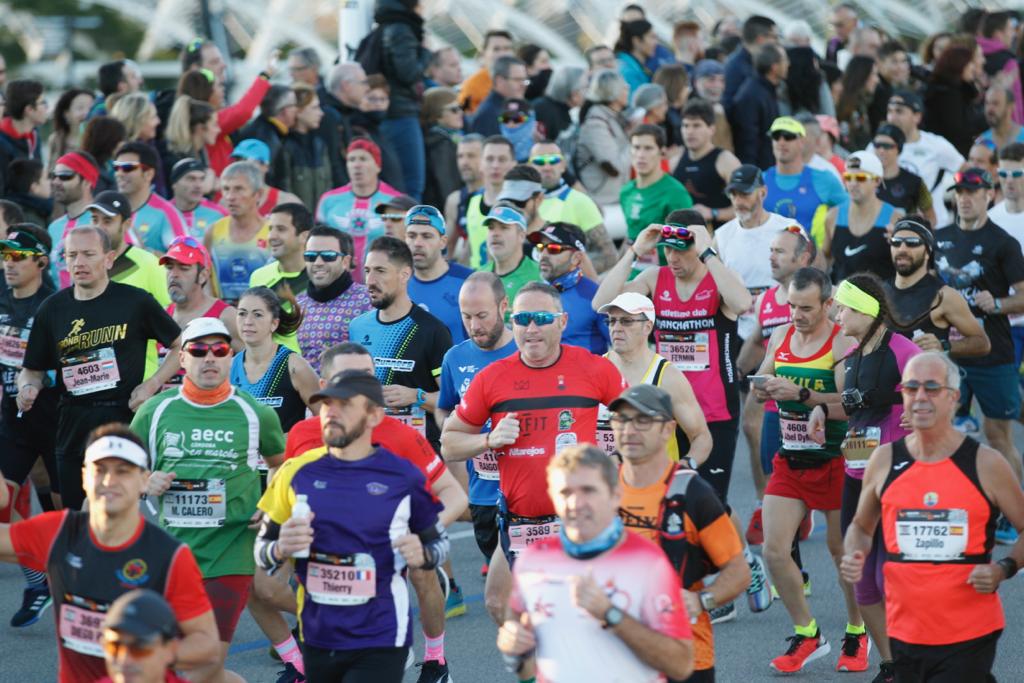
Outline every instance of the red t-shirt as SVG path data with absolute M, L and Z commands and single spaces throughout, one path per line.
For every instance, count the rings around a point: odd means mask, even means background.
M 203 586 L 202 576 L 191 550 L 183 543 L 174 555 L 169 571 L 164 595 L 180 623 L 197 617 L 213 610 Z M 11 543 L 21 565 L 39 571 L 46 571 L 51 549 L 68 511 L 43 513 L 33 518 L 15 523 L 10 527 Z M 59 666 L 59 683 L 92 683 L 97 679 L 94 674 L 95 658 L 67 650 L 58 636 Z M 140 516 L 137 531 L 124 544 L 113 547 L 102 545 L 90 531 L 89 536 L 94 546 L 101 552 L 116 553 L 134 544 L 142 533 L 146 521 Z
M 429 491 L 446 470 L 445 464 L 435 452 L 429 442 L 415 429 L 389 416 L 384 416 L 383 420 L 373 431 L 371 437 L 373 443 L 411 462 L 424 474 Z M 310 450 L 324 447 L 320 418 L 313 416 L 296 423 L 288 433 L 286 442 L 285 460 L 300 455 Z
M 554 509 L 547 493 L 546 468 L 553 454 L 569 445 L 596 442 L 596 428 L 599 404 L 611 404 L 626 386 L 618 370 L 609 360 L 576 346 L 562 345 L 560 358 L 552 365 L 544 368 L 532 368 L 523 363 L 518 353 L 493 363 L 480 371 L 472 381 L 456 410 L 458 417 L 470 425 L 483 426 L 489 418 L 494 426 L 508 413 L 515 412 L 520 425 L 520 436 L 514 444 L 495 450 L 498 460 L 500 487 L 511 513 L 525 517 L 540 517 L 554 514 Z

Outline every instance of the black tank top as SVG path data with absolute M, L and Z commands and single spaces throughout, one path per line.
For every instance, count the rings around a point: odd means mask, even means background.
M 183 544 L 153 524 L 144 521 L 142 531 L 135 541 L 114 551 L 99 549 L 90 536 L 87 512 L 69 511 L 55 538 L 47 560 L 47 573 L 53 598 L 59 645 L 63 659 L 75 680 L 97 680 L 107 675 L 100 642 L 102 631 L 101 621 L 110 604 L 124 593 L 135 588 L 147 588 L 161 594 L 165 592 L 173 560 Z
M 701 204 L 710 208 L 720 209 L 730 207 L 730 201 L 725 192 L 726 183 L 716 170 L 716 161 L 723 150 L 717 147 L 697 161 L 690 158 L 689 150 L 685 150 L 673 172 L 673 176 L 685 185 L 695 204 Z
M 928 312 L 932 309 L 937 296 L 944 286 L 944 282 L 933 273 L 926 273 L 924 277 L 912 286 L 904 289 L 897 289 L 891 279 L 884 283 L 897 331 L 912 340 L 916 330 L 926 334 L 932 334 L 941 341 L 947 340 L 949 335 L 949 327 L 943 328 L 934 324 Z
M 895 390 L 901 379 L 899 363 L 890 345 L 893 332 L 888 330 L 884 334 L 877 348 L 866 354 L 854 352 L 844 360 L 844 389 L 857 389 L 863 397 L 863 405 L 849 415 L 848 426 L 852 428 L 858 428 L 881 425 L 890 414 L 892 406 L 902 404 L 901 393 Z
M 922 181 L 920 177 L 909 171 L 901 168 L 899 174 L 894 178 L 885 180 L 876 191 L 876 196 L 880 199 L 901 209 L 906 213 L 915 213 L 921 208 L 919 204 Z
M 872 228 L 861 236 L 854 236 L 849 228 L 848 204 L 843 204 L 838 211 L 831 249 L 833 261 L 832 273 L 833 281 L 837 283 L 856 273 L 865 271 L 873 273 L 884 281 L 894 278 L 895 272 L 885 228 L 893 211 L 884 205 Z

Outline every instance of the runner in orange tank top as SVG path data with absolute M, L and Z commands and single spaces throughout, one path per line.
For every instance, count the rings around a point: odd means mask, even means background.
M 874 532 L 880 521 L 887 558 L 885 569 L 887 626 L 891 640 L 897 680 L 953 682 L 994 680 L 990 673 L 1005 622 L 1001 602 L 995 591 L 1003 580 L 1013 577 L 1024 558 L 1024 540 L 1018 540 L 1006 558 L 992 562 L 995 522 L 1000 512 L 1018 529 L 1024 528 L 1024 492 L 1005 459 L 996 451 L 958 433 L 951 423 L 959 400 L 960 370 L 943 353 L 927 352 L 914 357 L 905 368 L 902 380 L 904 409 L 914 433 L 902 440 L 877 448 L 870 458 L 856 515 L 847 533 L 841 571 L 846 582 L 859 581 Z

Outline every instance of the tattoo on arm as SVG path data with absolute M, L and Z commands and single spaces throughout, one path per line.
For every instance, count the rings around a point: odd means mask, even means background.
M 602 273 L 611 268 L 616 262 L 618 258 L 613 242 L 608 235 L 606 227 L 602 224 L 598 224 L 585 233 L 587 251 L 598 273 Z

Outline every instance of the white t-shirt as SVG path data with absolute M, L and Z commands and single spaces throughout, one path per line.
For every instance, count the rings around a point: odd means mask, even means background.
M 826 171 L 833 175 L 838 180 L 842 182 L 843 179 L 838 170 L 832 163 L 819 154 L 814 154 L 806 165 L 814 169 Z
M 991 221 L 1003 229 L 1018 241 L 1024 250 L 1024 212 L 1010 214 L 1006 207 L 1005 199 L 988 211 L 988 216 Z M 1024 327 L 1024 315 L 1018 314 L 1010 314 L 1009 319 L 1013 327 Z M 1011 286 L 1010 291 L 1011 295 L 1015 292 Z
M 793 219 L 774 213 L 768 212 L 766 221 L 759 226 L 748 228 L 741 227 L 738 217 L 717 228 L 714 237 L 720 258 L 724 264 L 739 275 L 747 288 L 756 294 L 776 284 L 771 275 L 770 260 L 770 245 L 777 234 L 783 229 L 796 223 Z M 756 314 L 753 307 L 738 318 L 738 334 L 745 339 L 752 332 L 756 318 Z

